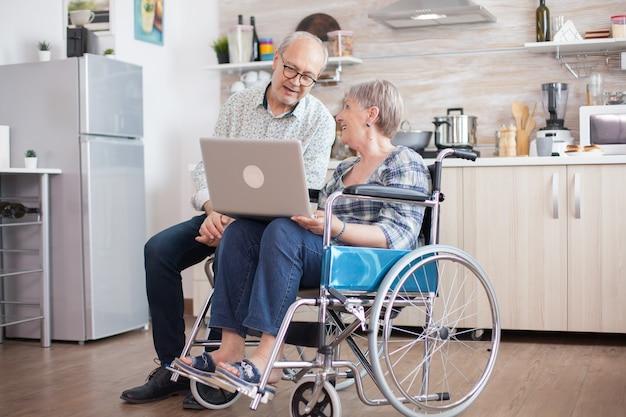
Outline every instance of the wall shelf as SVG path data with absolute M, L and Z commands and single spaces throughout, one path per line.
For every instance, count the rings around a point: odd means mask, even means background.
M 273 61 L 270 60 L 266 61 L 255 61 L 243 63 L 234 63 L 210 65 L 202 68 L 205 70 L 215 70 L 226 71 L 243 70 L 241 71 L 269 68 L 271 68 Z M 329 57 L 327 66 L 361 64 L 364 60 L 354 57 Z
M 626 38 L 605 38 L 601 39 L 592 39 L 570 42 L 539 42 L 525 43 L 524 46 L 528 51 L 536 53 L 555 53 L 558 59 L 560 54 L 579 53 L 583 53 L 606 52 L 626 50 Z
M 592 39 L 569 42 L 541 42 L 525 43 L 524 47 L 527 51 L 535 53 L 553 53 L 556 59 L 560 61 L 561 66 L 566 68 L 575 78 L 583 77 L 587 77 L 596 67 L 601 66 L 611 67 L 614 62 L 616 63 L 616 68 L 621 69 L 621 56 L 620 52 L 626 51 L 626 38 L 604 38 L 602 39 Z
M 267 61 L 255 61 L 243 63 L 233 63 L 212 65 L 203 67 L 204 70 L 213 70 L 226 71 L 230 73 L 237 71 L 241 74 L 246 71 L 271 68 L 273 61 L 269 60 Z M 321 84 L 335 83 L 340 81 L 343 65 L 349 65 L 362 64 L 363 60 L 362 59 L 350 56 L 346 56 L 342 57 L 329 57 L 327 67 L 335 67 L 335 74 L 333 78 L 323 78 L 317 81 Z

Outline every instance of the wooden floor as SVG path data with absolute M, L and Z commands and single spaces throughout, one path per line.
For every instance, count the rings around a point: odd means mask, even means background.
M 182 410 L 182 397 L 175 397 L 156 403 L 137 405 L 127 404 L 118 397 L 123 390 L 143 383 L 147 375 L 155 366 L 152 361 L 154 354 L 150 332 L 137 331 L 81 345 L 54 341 L 51 348 L 41 348 L 38 341 L 6 340 L 0 346 L 0 417 L 51 416 L 167 416 L 178 415 L 222 417 L 243 416 L 273 417 L 288 416 L 289 395 L 294 384 L 281 381 L 277 396 L 269 405 L 262 404 L 257 411 L 249 410 L 249 401 L 243 397 L 230 408 L 223 410 Z M 626 408 L 626 335 L 617 335 L 505 332 L 494 374 L 484 392 L 463 416 L 557 417 L 624 416 Z M 343 415 L 364 417 L 399 414 L 391 407 L 367 407 L 359 401 L 353 388 L 340 392 Z

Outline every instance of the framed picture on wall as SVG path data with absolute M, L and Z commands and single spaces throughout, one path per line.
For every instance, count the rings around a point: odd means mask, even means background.
M 164 10 L 164 0 L 134 0 L 134 27 L 135 39 L 156 44 L 163 45 L 163 32 Z
M 92 31 L 103 30 L 110 30 L 109 0 L 67 0 L 67 11 L 66 22 L 67 26 L 75 26 L 76 22 Z M 86 11 L 93 12 L 90 14 Z

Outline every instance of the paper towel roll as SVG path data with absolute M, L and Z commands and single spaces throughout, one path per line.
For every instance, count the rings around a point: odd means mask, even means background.
M 4 125 L 0 125 L 0 169 L 5 168 L 10 168 L 10 130 L 9 126 Z

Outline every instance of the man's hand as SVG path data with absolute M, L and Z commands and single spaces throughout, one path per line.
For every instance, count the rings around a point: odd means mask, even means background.
M 224 231 L 227 225 L 234 220 L 227 216 L 214 211 L 212 211 L 205 219 L 199 230 L 199 236 L 194 239 L 199 242 L 212 247 L 218 246 L 221 240 Z

